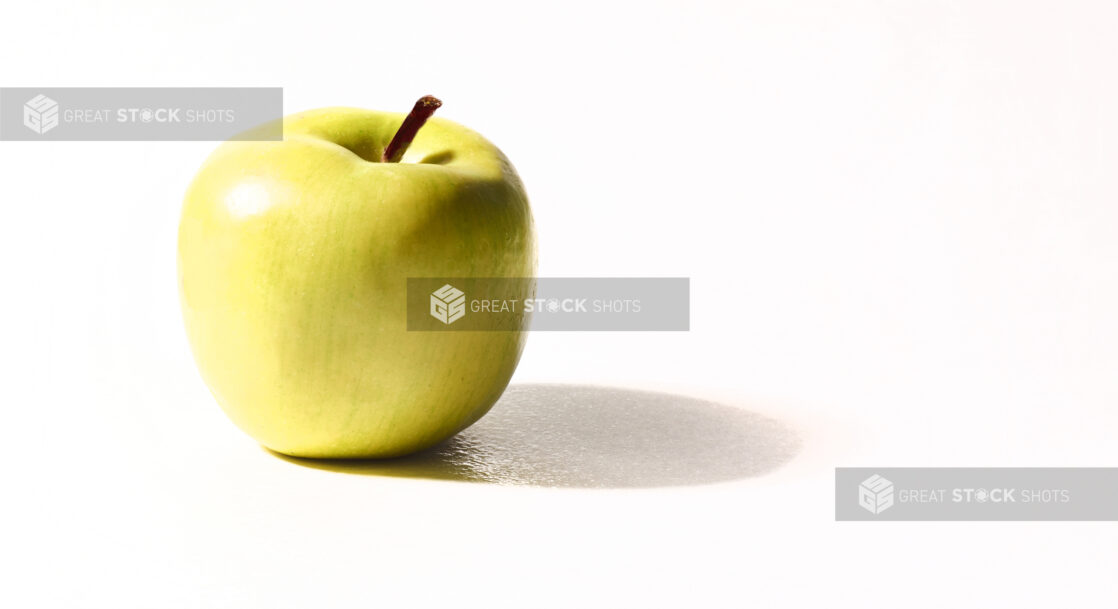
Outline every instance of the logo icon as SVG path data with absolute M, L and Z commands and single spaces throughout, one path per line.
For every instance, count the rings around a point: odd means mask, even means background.
M 40 94 L 24 104 L 24 125 L 33 131 L 41 135 L 46 133 L 59 125 L 59 116 L 58 103 L 44 95 Z
M 464 316 L 465 312 L 465 293 L 450 285 L 446 284 L 431 294 L 430 301 L 430 312 L 431 316 L 448 325 Z
M 858 496 L 860 506 L 874 514 L 879 514 L 894 505 L 894 485 L 888 480 L 876 474 L 861 483 Z

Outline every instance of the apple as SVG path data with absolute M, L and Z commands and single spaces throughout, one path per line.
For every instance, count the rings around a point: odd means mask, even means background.
M 408 331 L 405 316 L 408 277 L 533 277 L 536 269 L 536 243 L 532 216 L 523 185 L 509 160 L 483 136 L 450 121 L 429 117 L 441 102 L 424 96 L 409 115 L 349 108 L 316 109 L 283 118 L 283 141 L 231 141 L 223 143 L 203 165 L 186 193 L 178 235 L 178 274 L 181 304 L 188 338 L 202 377 L 231 420 L 265 447 L 286 455 L 314 458 L 374 458 L 400 456 L 435 445 L 480 419 L 502 394 L 521 356 L 529 320 L 524 314 L 494 331 Z

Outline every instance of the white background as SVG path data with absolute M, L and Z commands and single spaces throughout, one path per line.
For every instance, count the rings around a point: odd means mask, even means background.
M 705 397 L 782 422 L 800 439 L 792 460 L 761 475 L 685 487 L 585 490 L 347 474 L 302 467 L 265 453 L 226 420 L 195 371 L 181 326 L 175 283 L 175 243 L 180 197 L 211 143 L 0 143 L 0 351 L 3 357 L 0 605 L 8 607 L 785 606 L 1115 606 L 1118 532 L 1113 523 L 835 523 L 833 472 L 835 466 L 1118 466 L 1118 11 L 1109 2 L 450 2 L 9 2 L 0 25 L 0 86 L 284 86 L 286 112 L 336 104 L 405 111 L 421 93 L 443 98 L 442 115 L 479 130 L 509 154 L 529 189 L 541 239 L 541 276 L 690 276 L 693 329 L 687 333 L 534 333 L 514 382 L 596 383 Z

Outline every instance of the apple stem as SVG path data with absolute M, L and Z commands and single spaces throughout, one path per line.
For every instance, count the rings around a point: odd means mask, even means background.
M 385 149 L 380 162 L 391 163 L 396 163 L 400 161 L 419 130 L 442 104 L 441 100 L 429 95 L 420 98 L 407 116 L 389 144 Z

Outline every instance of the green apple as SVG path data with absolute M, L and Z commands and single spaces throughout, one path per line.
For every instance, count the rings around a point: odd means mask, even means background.
M 178 270 L 181 301 L 187 333 L 201 375 L 230 419 L 268 449 L 293 456 L 319 458 L 395 457 L 429 447 L 464 429 L 486 413 L 503 392 L 520 358 L 529 320 L 523 314 L 503 331 L 408 331 L 405 318 L 407 277 L 533 277 L 536 264 L 533 220 L 523 185 L 507 158 L 481 135 L 445 119 L 424 122 L 439 102 L 424 97 L 410 115 L 343 108 L 319 109 L 283 118 L 283 141 L 227 141 L 204 164 L 186 193 L 179 230 Z

